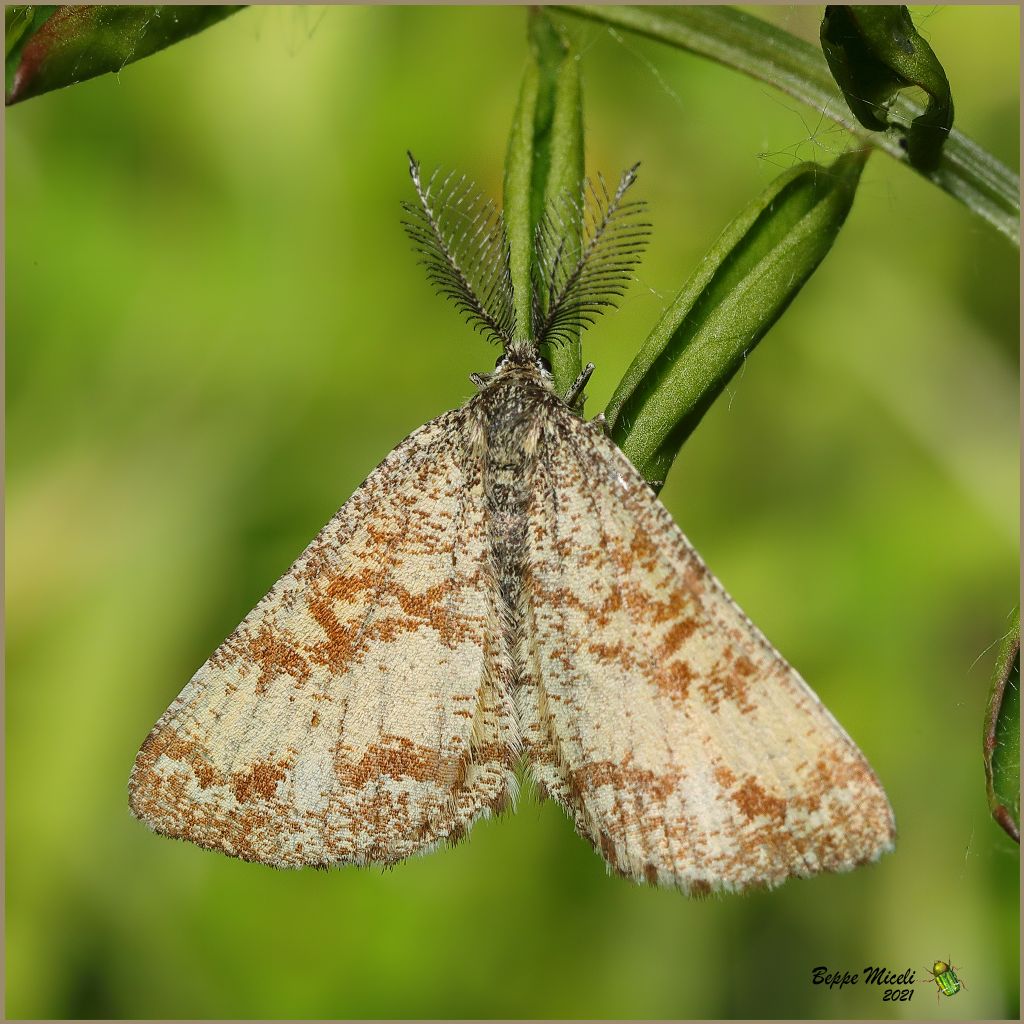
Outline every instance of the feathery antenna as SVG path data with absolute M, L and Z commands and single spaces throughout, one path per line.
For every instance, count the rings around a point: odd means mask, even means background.
M 534 247 L 532 313 L 533 342 L 555 344 L 568 342 L 575 331 L 589 325 L 608 308 L 614 308 L 627 287 L 634 267 L 638 264 L 650 230 L 650 224 L 637 219 L 647 207 L 643 201 L 627 201 L 625 195 L 636 179 L 637 164 L 624 173 L 614 193 L 610 195 L 603 177 L 598 175 L 597 186 L 587 178 L 578 197 L 568 193 L 550 202 L 536 228 Z
M 513 299 L 508 246 L 502 215 L 491 200 L 485 198 L 472 182 L 452 172 L 440 179 L 436 170 L 424 186 L 421 180 L 419 164 L 409 152 L 409 169 L 419 202 L 402 202 L 407 217 L 402 224 L 427 270 L 428 278 L 438 293 L 449 297 L 473 328 L 505 345 L 511 342 L 516 322 Z

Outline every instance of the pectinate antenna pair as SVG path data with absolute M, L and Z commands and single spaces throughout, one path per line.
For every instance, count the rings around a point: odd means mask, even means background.
M 447 296 L 475 329 L 507 349 L 517 340 L 527 336 L 534 346 L 565 343 L 607 309 L 616 306 L 640 260 L 651 226 L 641 219 L 647 204 L 626 197 L 636 178 L 637 165 L 624 172 L 615 191 L 610 193 L 603 178 L 585 180 L 578 194 L 565 193 L 548 203 L 534 231 L 531 285 L 531 321 L 528 332 L 520 332 L 516 317 L 510 261 L 510 250 L 502 212 L 464 176 L 434 172 L 424 184 L 418 162 L 409 153 L 410 173 L 419 201 L 402 203 L 407 216 L 402 222 L 437 292 Z

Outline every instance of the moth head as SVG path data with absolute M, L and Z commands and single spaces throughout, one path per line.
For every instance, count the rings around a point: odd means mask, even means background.
M 553 380 L 552 367 L 547 359 L 528 346 L 518 347 L 513 345 L 497 357 L 493 371 L 489 373 L 475 373 L 470 375 L 472 381 L 482 389 L 500 378 L 510 374 L 525 375 L 535 378 L 539 377 L 544 384 L 551 386 Z
M 521 348 L 512 347 L 498 356 L 495 364 L 495 375 L 514 368 L 530 367 L 538 371 L 545 380 L 552 380 L 552 368 L 550 362 L 542 355 L 532 348 Z

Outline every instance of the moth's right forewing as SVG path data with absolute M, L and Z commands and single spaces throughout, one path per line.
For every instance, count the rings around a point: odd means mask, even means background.
M 196 675 L 156 725 L 136 759 L 130 786 L 131 809 L 157 831 L 247 859 L 283 866 L 393 862 L 460 837 L 478 816 L 503 805 L 514 785 L 512 709 L 493 686 L 495 627 L 494 587 L 489 584 L 481 462 L 466 409 L 446 414 L 410 436 L 381 464 Z
M 789 876 L 844 870 L 874 859 L 893 845 L 893 815 L 881 786 L 861 752 L 807 686 L 724 592 L 637 472 L 601 430 L 559 409 L 548 421 L 540 443 L 529 520 L 527 649 L 528 675 L 519 695 L 525 744 L 537 780 L 568 812 L 613 868 L 636 879 L 677 886 L 691 893 L 776 885 Z

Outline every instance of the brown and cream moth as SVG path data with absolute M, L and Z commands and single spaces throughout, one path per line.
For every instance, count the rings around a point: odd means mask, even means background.
M 556 393 L 539 348 L 590 322 L 624 290 L 646 236 L 641 204 L 627 199 L 635 168 L 610 195 L 601 184 L 548 210 L 537 232 L 532 323 L 517 330 L 502 217 L 461 178 L 422 180 L 410 157 L 418 203 L 407 205 L 407 228 L 435 286 L 505 350 L 492 373 L 473 375 L 479 394 L 411 434 L 376 469 L 194 677 L 154 727 L 138 754 L 130 781 L 131 810 L 156 831 L 241 858 L 282 867 L 389 864 L 463 837 L 475 820 L 515 803 L 520 764 L 561 805 L 613 870 L 634 879 L 698 894 L 777 885 L 788 877 L 852 869 L 893 848 L 894 820 L 886 796 L 864 756 L 800 677 L 735 605 L 598 420 L 586 422 L 574 411 L 591 366 L 564 399 Z M 582 244 L 567 246 L 568 228 L 582 229 Z

